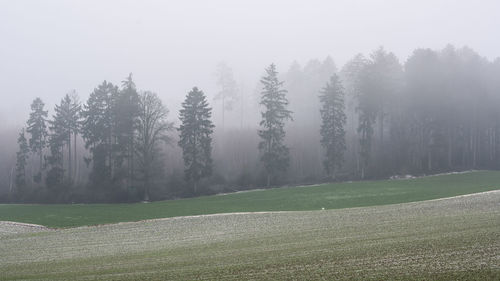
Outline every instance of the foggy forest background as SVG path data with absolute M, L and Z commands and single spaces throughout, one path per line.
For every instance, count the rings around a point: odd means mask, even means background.
M 313 59 L 304 64 L 276 65 L 279 81 L 282 81 L 292 119 L 285 122 L 285 144 L 289 151 L 289 166 L 274 175 L 270 187 L 336 181 L 379 179 L 397 176 L 430 174 L 475 169 L 500 169 L 500 59 L 490 61 L 468 47 L 456 48 L 450 45 L 440 50 L 416 49 L 406 61 L 400 61 L 393 53 L 381 47 L 366 55 L 356 55 L 344 65 L 338 67 L 332 58 Z M 0 137 L 0 199 L 4 202 L 123 202 L 168 199 L 267 187 L 269 178 L 261 158 L 259 130 L 262 110 L 261 100 L 263 86 L 260 80 L 249 86 L 238 81 L 230 63 L 221 63 L 214 67 L 213 79 L 218 90 L 206 101 L 211 109 L 210 119 L 214 125 L 211 146 L 211 171 L 200 179 L 195 190 L 186 178 L 182 151 L 179 145 L 179 105 L 163 99 L 148 89 L 138 89 L 134 83 L 133 70 L 124 70 L 122 81 L 96 81 L 94 92 L 107 90 L 122 98 L 113 114 L 126 116 L 134 104 L 162 105 L 162 138 L 155 145 L 153 161 L 145 168 L 139 147 L 141 133 L 137 128 L 127 132 L 128 124 L 137 120 L 120 119 L 125 123 L 116 123 L 113 130 L 120 133 L 112 140 L 119 148 L 113 152 L 117 164 L 111 178 L 99 178 L 96 162 L 106 166 L 106 159 L 97 159 L 102 153 L 93 150 L 92 136 L 82 130 L 83 124 L 93 118 L 88 108 L 93 102 L 91 93 L 81 93 L 76 90 L 60 93 L 61 102 L 57 104 L 44 104 L 44 97 L 33 95 L 33 104 L 26 104 L 26 109 L 48 111 L 46 143 L 36 150 L 36 139 L 27 131 L 29 126 L 2 129 Z M 333 175 L 325 170 L 326 151 L 321 141 L 321 92 L 336 74 L 343 97 L 345 148 L 337 159 L 339 164 Z M 57 115 L 65 107 L 74 110 L 72 126 L 67 118 L 61 118 L 70 129 L 69 138 L 55 140 Z M 20 183 L 16 166 L 20 153 L 26 153 L 25 182 Z M 263 65 L 261 76 L 265 78 L 267 65 Z M 55 172 L 53 163 L 60 163 L 60 169 Z M 55 147 L 50 145 L 51 139 L 59 144 Z M 149 190 L 145 198 L 145 185 Z

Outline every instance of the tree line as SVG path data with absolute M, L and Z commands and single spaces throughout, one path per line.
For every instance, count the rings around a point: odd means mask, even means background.
M 258 101 L 260 116 L 254 127 L 238 129 L 241 135 L 256 134 L 258 142 L 236 147 L 243 157 L 258 153 L 258 162 L 252 168 L 244 167 L 239 175 L 219 172 L 212 155 L 214 126 L 211 107 L 203 91 L 195 87 L 187 94 L 179 113 L 179 127 L 169 117 L 169 111 L 157 94 L 149 91 L 138 91 L 130 74 L 119 87 L 106 81 L 96 87 L 85 103 L 81 103 L 75 93 L 66 94 L 55 109 L 51 119 L 40 97 L 33 101 L 26 127 L 19 132 L 15 180 L 16 189 L 10 200 L 65 202 L 145 201 L 229 191 L 256 187 L 340 180 L 379 178 L 409 174 L 430 174 L 439 172 L 472 169 L 499 169 L 500 163 L 500 60 L 489 61 L 466 47 L 457 49 L 450 45 L 441 50 L 416 49 L 403 65 L 394 54 L 380 47 L 367 57 L 360 54 L 350 60 L 338 72 L 331 57 L 322 62 L 314 61 L 303 68 L 296 63 L 282 76 L 273 63 L 267 68 L 259 83 Z M 217 83 L 220 89 L 213 102 L 222 102 L 222 128 L 226 111 L 239 111 L 236 106 L 238 89 L 230 68 L 219 64 Z M 178 172 L 166 174 L 164 166 L 170 160 L 164 155 L 177 145 L 182 150 L 183 176 Z M 76 181 L 77 161 L 83 157 L 88 168 L 88 180 L 81 184 Z M 86 149 L 77 149 L 80 139 Z M 229 132 L 224 138 L 238 138 Z M 228 146 L 222 153 L 235 149 Z M 307 176 L 297 178 L 301 172 Z

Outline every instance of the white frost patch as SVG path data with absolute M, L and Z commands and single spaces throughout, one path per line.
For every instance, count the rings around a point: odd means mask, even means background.
M 492 191 L 488 191 L 482 192 L 474 193 L 449 197 L 440 198 L 421 201 L 419 202 L 425 202 L 436 201 L 447 200 L 463 198 L 476 196 L 483 195 L 498 193 L 500 194 L 500 190 L 490 190 Z
M 82 226 L 78 228 L 90 228 L 109 225 L 119 225 L 134 224 L 148 222 L 170 221 L 191 219 L 200 218 L 222 217 L 226 216 L 249 215 L 277 214 L 289 214 L 305 212 L 314 212 L 314 210 L 309 211 L 267 211 L 245 212 L 216 213 L 212 214 L 193 215 L 187 216 L 180 216 L 164 218 L 159 218 L 142 220 L 138 221 L 122 222 L 108 224 L 89 226 Z M 451 201 L 462 198 L 471 197 L 480 197 L 489 194 L 493 194 L 498 193 L 500 196 L 500 190 L 492 190 L 488 191 L 468 194 L 427 200 L 411 202 L 392 204 L 377 206 L 373 206 L 357 207 L 337 209 L 329 210 L 332 211 L 338 211 L 362 209 L 381 207 L 388 206 L 401 206 L 415 204 L 425 204 L 426 202 L 439 201 Z M 326 210 L 323 206 L 320 210 Z
M 48 228 L 44 226 L 35 224 L 24 223 L 8 221 L 0 221 L 0 237 L 1 235 L 10 234 L 15 234 L 31 232 L 36 232 L 48 230 Z
M 427 175 L 418 176 L 408 175 L 395 175 L 390 177 L 389 179 L 392 180 L 401 180 L 412 179 L 430 177 L 439 176 L 452 175 L 461 174 L 465 174 L 474 172 L 478 172 L 480 170 L 469 170 L 465 171 L 458 171 L 443 173 Z

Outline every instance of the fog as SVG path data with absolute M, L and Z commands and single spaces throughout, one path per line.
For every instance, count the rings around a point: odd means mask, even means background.
M 52 107 L 68 90 L 75 89 L 83 99 L 104 79 L 117 83 L 133 71 L 138 88 L 156 91 L 171 109 L 177 108 L 186 92 L 195 84 L 212 97 L 216 88 L 213 75 L 217 62 L 224 61 L 233 68 L 237 81 L 242 81 L 252 91 L 266 66 L 274 62 L 283 73 L 295 59 L 301 64 L 310 59 L 332 56 L 339 67 L 357 53 L 369 53 L 380 45 L 395 53 L 403 61 L 418 47 L 437 49 L 449 44 L 472 47 L 481 54 L 491 59 L 499 56 L 500 40 L 496 35 L 500 22 L 498 1 L 481 1 L 481 5 L 474 1 L 306 1 L 202 1 L 50 1 L 0 1 L 0 73 L 1 95 L 9 97 L 9 103 L 1 102 L 0 108 L 2 124 L 23 125 L 31 100 L 39 95 Z
M 235 180 L 243 169 L 260 170 L 257 143 L 261 108 L 258 104 L 262 87 L 259 82 L 269 64 L 274 63 L 290 99 L 290 108 L 294 113 L 294 121 L 287 124 L 287 143 L 290 147 L 290 180 L 282 183 L 295 183 L 322 178 L 322 151 L 319 144 L 319 92 L 332 74 L 341 72 L 345 65 L 360 52 L 367 57 L 382 46 L 386 51 L 395 55 L 401 65 L 405 64 L 417 48 L 427 48 L 440 52 L 451 44 L 462 54 L 470 47 L 482 59 L 491 63 L 500 56 L 500 40 L 497 35 L 500 22 L 500 2 L 494 1 L 433 1 L 244 1 L 109 1 L 0 1 L 0 125 L 1 189 L 7 190 L 8 175 L 14 166 L 17 135 L 28 119 L 31 102 L 37 97 L 42 98 L 51 119 L 54 109 L 67 92 L 75 90 L 84 104 L 95 88 L 105 80 L 119 86 L 131 72 L 138 91 L 155 91 L 169 111 L 168 120 L 179 126 L 179 109 L 188 92 L 195 86 L 203 90 L 213 111 L 212 121 L 215 125 L 213 149 L 215 171 L 228 181 Z M 222 123 L 221 100 L 214 99 L 220 90 L 217 81 L 217 67 L 221 62 L 231 68 L 237 86 L 238 98 L 232 110 L 224 111 L 227 119 Z M 348 154 L 344 170 L 356 165 L 357 121 L 356 106 L 346 92 Z M 183 169 L 181 153 L 176 144 L 178 134 L 174 130 L 171 134 L 175 141 L 166 150 L 165 168 L 169 175 Z M 81 153 L 87 155 L 82 146 L 83 140 L 78 138 Z M 263 184 L 259 180 L 251 185 Z

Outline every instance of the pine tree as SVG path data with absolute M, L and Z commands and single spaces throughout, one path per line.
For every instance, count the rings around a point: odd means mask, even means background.
M 55 106 L 53 120 L 49 121 L 50 127 L 49 143 L 50 155 L 47 159 L 47 162 L 50 167 L 46 181 L 47 187 L 54 192 L 58 192 L 58 195 L 62 195 L 61 187 L 64 180 L 63 149 L 66 144 L 68 151 L 67 157 L 68 161 L 67 178 L 69 183 L 72 179 L 72 151 L 71 147 L 72 139 L 72 134 L 77 130 L 78 122 L 78 107 L 75 107 L 75 100 L 68 94 L 66 94 L 59 104 Z
M 44 103 L 40 98 L 36 98 L 31 105 L 31 111 L 29 119 L 27 122 L 27 131 L 31 136 L 29 141 L 29 145 L 32 152 L 38 153 L 39 157 L 39 172 L 34 178 L 35 182 L 39 183 L 42 181 L 43 159 L 43 150 L 46 145 L 46 141 L 48 133 L 46 124 L 47 120 L 48 112 L 44 110 Z
M 344 100 L 344 90 L 338 77 L 335 73 L 330 79 L 330 82 L 326 84 L 326 87 L 321 91 L 320 100 L 322 107 L 320 110 L 322 121 L 320 132 L 322 137 L 321 139 L 321 143 L 325 150 L 326 156 L 323 164 L 328 176 L 335 180 L 336 170 L 341 168 L 344 159 L 343 154 L 346 149 L 345 138 L 345 132 L 344 127 L 346 122 L 346 118 Z
M 122 177 L 126 179 L 127 184 L 130 186 L 133 179 L 134 171 L 134 142 L 138 124 L 139 106 L 139 96 L 137 92 L 135 84 L 132 79 L 132 73 L 130 73 L 128 77 L 122 82 L 122 88 L 116 97 L 114 108 L 114 117 L 116 140 L 116 151 L 117 167 L 123 169 Z
M 358 106 L 356 109 L 358 113 L 358 126 L 357 131 L 359 135 L 360 150 L 359 152 L 361 160 L 361 178 L 364 179 L 366 170 L 370 162 L 371 156 L 371 152 L 372 142 L 374 131 L 373 125 L 377 116 L 378 111 L 373 100 L 374 97 L 365 91 L 363 89 L 358 96 Z M 360 83 L 364 85 L 364 81 Z
M 19 146 L 19 150 L 16 154 L 16 173 L 15 182 L 18 194 L 24 195 L 27 184 L 26 179 L 26 172 L 27 158 L 28 160 L 30 150 L 25 135 L 25 130 L 23 127 L 17 140 Z
M 70 97 L 71 102 L 69 107 L 68 124 L 70 131 L 73 135 L 73 162 L 71 156 L 71 152 L 70 147 L 68 147 L 69 151 L 69 166 L 70 164 L 69 171 L 70 179 L 76 179 L 77 175 L 77 158 L 78 160 L 77 153 L 77 137 L 80 132 L 81 126 L 81 114 L 82 108 L 76 91 L 73 91 Z M 73 167 L 73 169 L 70 168 Z
M 288 103 L 286 95 L 287 91 L 281 88 L 284 82 L 280 82 L 277 77 L 278 73 L 274 64 L 271 64 L 266 70 L 267 75 L 262 78 L 263 90 L 261 93 L 261 98 L 260 105 L 264 106 L 264 111 L 261 112 L 262 120 L 260 123 L 261 128 L 258 133 L 262 140 L 259 144 L 259 149 L 261 152 L 261 159 L 264 163 L 267 174 L 267 186 L 269 187 L 271 183 L 271 178 L 275 178 L 278 172 L 282 172 L 286 171 L 289 165 L 289 150 L 284 143 L 285 133 L 284 129 L 285 121 L 292 120 L 292 112 L 287 109 Z
M 73 129 L 74 124 L 71 124 L 74 122 L 72 114 L 72 101 L 69 95 L 67 93 L 61 101 L 59 105 L 56 105 L 54 109 L 55 115 L 53 116 L 53 120 L 49 121 L 50 126 L 50 130 L 49 145 L 51 152 L 58 154 L 62 153 L 59 148 L 55 148 L 65 144 L 68 149 L 68 179 L 71 179 L 71 137 Z M 52 161 L 51 166 L 62 167 L 62 156 L 56 161 L 61 161 L 56 163 Z M 58 158 L 60 156 L 52 156 L 51 154 L 52 159 L 54 157 Z
M 340 75 L 345 94 L 345 100 L 347 115 L 348 115 L 347 122 L 349 139 L 347 142 L 347 150 L 351 152 L 350 158 L 354 161 L 357 173 L 361 173 L 362 168 L 360 156 L 360 148 L 359 137 L 357 133 L 358 120 L 356 120 L 358 103 L 362 88 L 361 85 L 362 75 L 366 66 L 369 62 L 362 54 L 358 54 L 344 65 L 340 73 Z
M 141 179 L 143 184 L 144 196 L 144 201 L 149 201 L 149 193 L 152 181 L 154 177 L 154 173 L 161 164 L 158 158 L 160 150 L 159 145 L 161 141 L 169 142 L 171 138 L 166 134 L 173 129 L 173 123 L 166 120 L 169 112 L 167 108 L 163 105 L 161 99 L 153 92 L 146 91 L 140 94 L 139 110 L 139 120 L 136 145 L 136 152 L 139 164 L 139 170 L 142 176 Z
M 47 163 L 49 167 L 45 181 L 47 188 L 51 191 L 53 196 L 61 196 L 63 192 L 62 188 L 64 179 L 63 152 L 64 142 L 68 141 L 67 134 L 68 136 L 68 130 L 60 112 L 60 110 L 58 114 L 56 110 L 56 114 L 51 122 L 49 139 L 48 144 L 50 150 L 50 154 L 47 158 Z M 64 106 L 64 98 L 61 105 Z M 56 105 L 56 109 L 58 108 Z
M 222 129 L 224 132 L 225 120 L 225 111 L 231 111 L 233 108 L 233 104 L 237 101 L 238 97 L 237 92 L 237 85 L 233 75 L 233 71 L 229 66 L 224 63 L 218 64 L 216 72 L 217 84 L 220 88 L 220 90 L 213 99 L 216 100 L 221 100 L 222 104 Z
M 92 171 L 90 176 L 93 183 L 98 185 L 102 183 L 110 183 L 114 175 L 114 168 L 116 160 L 114 154 L 114 149 L 116 141 L 115 132 L 114 115 L 113 115 L 116 97 L 118 93 L 118 88 L 111 83 L 105 81 L 95 89 L 90 95 L 86 103 L 82 112 L 81 134 L 85 141 L 85 147 L 90 150 L 91 158 L 86 158 L 87 165 L 92 162 Z
M 197 185 L 200 179 L 211 175 L 212 171 L 212 159 L 211 155 L 212 145 L 212 135 L 214 126 L 211 120 L 211 109 L 208 104 L 204 93 L 195 86 L 188 94 L 182 105 L 179 118 L 181 122 L 179 129 L 180 133 L 180 139 L 178 143 L 182 149 L 185 169 L 185 179 L 193 184 L 194 193 L 196 194 L 197 190 Z

